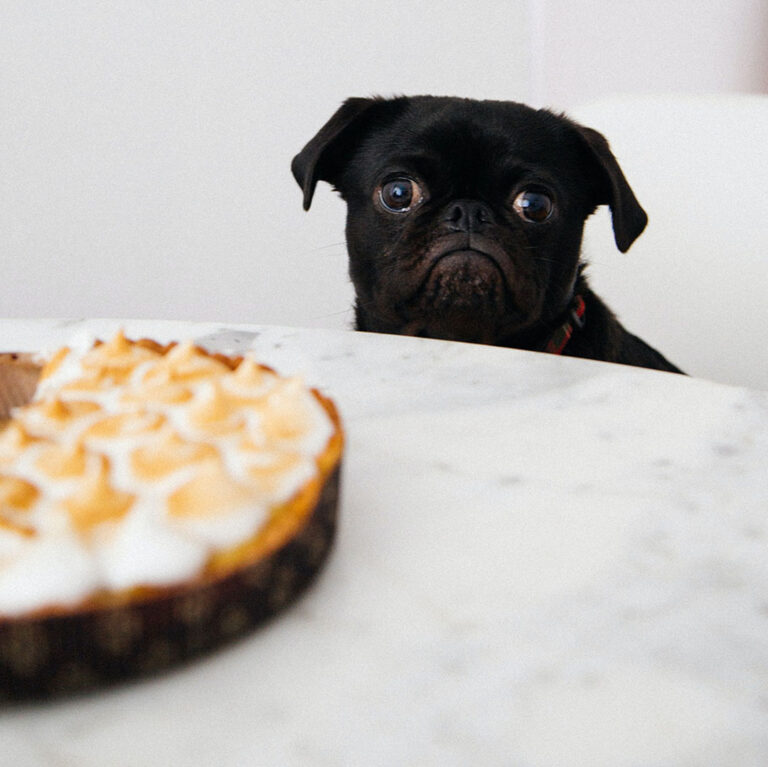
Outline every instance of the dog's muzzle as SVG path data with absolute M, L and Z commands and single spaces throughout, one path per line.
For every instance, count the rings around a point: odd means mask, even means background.
M 451 250 L 436 258 L 429 271 L 425 283 L 424 289 L 432 305 L 457 308 L 464 306 L 468 309 L 480 309 L 489 303 L 498 304 L 503 301 L 505 290 L 504 276 L 497 261 L 488 254 L 473 249 Z

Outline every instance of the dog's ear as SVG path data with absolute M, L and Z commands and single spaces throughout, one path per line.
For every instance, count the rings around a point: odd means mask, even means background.
M 333 181 L 348 157 L 354 139 L 363 129 L 371 112 L 375 106 L 384 103 L 381 98 L 351 98 L 346 100 L 330 119 L 293 159 L 291 166 L 292 173 L 304 193 L 303 206 L 305 210 L 309 210 L 316 184 L 320 180 Z
M 647 215 L 636 198 L 625 177 L 604 136 L 595 130 L 581 126 L 575 125 L 581 140 L 587 150 L 594 169 L 594 175 L 597 182 L 597 192 L 596 205 L 608 204 L 611 209 L 615 241 L 618 248 L 622 253 L 626 252 L 643 231 L 648 221 Z

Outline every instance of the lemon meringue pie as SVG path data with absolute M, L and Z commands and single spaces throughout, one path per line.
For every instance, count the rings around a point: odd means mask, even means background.
M 47 357 L 31 402 L 15 407 L 0 434 L 0 676 L 10 681 L 0 695 L 47 694 L 86 687 L 170 665 L 240 634 L 283 606 L 309 582 L 325 557 L 333 535 L 343 437 L 335 404 L 297 378 L 286 378 L 248 357 L 226 357 L 186 343 L 164 345 L 148 340 L 131 341 L 121 332 L 84 350 L 65 347 Z M 131 639 L 118 642 L 109 632 L 121 623 L 131 624 Z M 157 646 L 163 646 L 165 662 L 157 664 Z M 23 642 L 39 643 L 33 651 Z

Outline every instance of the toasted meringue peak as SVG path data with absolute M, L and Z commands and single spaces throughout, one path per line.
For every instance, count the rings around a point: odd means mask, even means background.
M 36 438 L 29 434 L 22 424 L 17 421 L 11 421 L 5 428 L 0 431 L 0 462 L 12 461 L 18 458 L 21 452 L 36 441 Z
M 186 342 L 175 346 L 165 355 L 161 361 L 145 374 L 144 381 L 148 383 L 153 382 L 189 382 L 231 372 L 229 368 L 222 362 L 213 358 L 190 342 Z
M 234 432 L 242 428 L 245 419 L 243 413 L 233 408 L 233 404 L 217 380 L 204 382 L 189 405 L 188 412 L 190 423 L 195 427 L 210 434 L 225 434 Z
M 16 520 L 4 517 L 1 509 L 0 511 L 0 533 L 3 532 L 24 538 L 30 539 L 36 536 L 36 530 L 31 526 L 20 523 Z
M 62 347 L 44 364 L 40 376 L 40 380 L 43 381 L 52 376 L 60 367 L 65 358 L 69 355 L 70 351 L 69 347 Z
M 262 453 L 258 462 L 250 463 L 247 468 L 247 476 L 249 481 L 258 493 L 270 498 L 276 495 L 285 481 L 285 477 L 291 473 L 297 471 L 305 460 L 299 452 L 276 452 Z
M 156 431 L 165 423 L 165 417 L 158 413 L 135 412 L 130 411 L 106 416 L 90 425 L 83 434 L 83 438 L 114 439 L 125 437 L 133 437 Z
M 134 450 L 131 456 L 131 468 L 136 477 L 143 481 L 154 481 L 174 472 L 205 460 L 218 458 L 218 451 L 212 445 L 204 443 L 197 443 L 184 440 L 175 431 L 167 430 L 156 440 Z
M 85 448 L 81 442 L 66 444 L 59 444 L 55 443 L 49 444 L 42 448 L 38 454 L 35 463 L 35 468 L 48 478 L 56 480 L 82 476 L 85 472 L 87 463 L 87 454 Z
M 92 413 L 100 409 L 100 407 L 97 403 L 89 401 L 70 401 L 68 402 L 58 398 L 54 398 L 42 402 L 39 406 L 39 412 L 47 419 L 63 422 L 73 420 Z
M 294 441 L 300 439 L 310 427 L 310 418 L 300 393 L 303 389 L 303 383 L 300 378 L 281 379 L 267 397 L 266 406 L 262 414 L 262 427 L 269 443 Z
M 231 381 L 233 388 L 242 389 L 251 389 L 262 390 L 271 380 L 275 378 L 275 375 L 249 357 L 244 357 L 238 365 L 234 372 Z
M 132 342 L 127 339 L 121 329 L 110 341 L 97 345 L 84 356 L 82 362 L 83 368 L 87 370 L 97 370 L 123 379 L 133 371 L 138 364 L 161 357 L 159 352 Z
M 163 382 L 158 381 L 147 383 L 143 382 L 135 387 L 124 392 L 119 400 L 127 405 L 140 403 L 147 404 L 169 405 L 185 403 L 193 397 L 193 391 L 189 386 L 183 383 L 171 382 L 170 378 Z
M 36 486 L 30 482 L 22 478 L 5 474 L 0 474 L 0 510 L 27 510 L 32 506 L 39 496 L 39 492 Z
M 110 375 L 107 369 L 99 367 L 85 368 L 81 376 L 65 384 L 61 388 L 62 394 L 69 394 L 77 397 L 81 397 L 95 394 L 108 389 L 116 383 L 124 383 L 130 373 L 129 369 L 119 371 L 114 375 Z
M 85 355 L 83 362 L 86 367 L 95 360 L 116 359 L 121 358 L 130 357 L 138 347 L 127 339 L 122 329 L 119 329 L 112 338 L 108 342 L 95 345 L 94 348 Z
M 252 429 L 245 432 L 240 439 L 238 443 L 238 449 L 245 454 L 252 453 L 262 453 L 267 449 L 268 445 L 266 437 L 262 430 L 254 430 Z
M 109 521 L 119 521 L 129 510 L 135 498 L 133 494 L 119 490 L 112 485 L 109 474 L 109 462 L 105 459 L 100 462 L 99 468 L 87 477 L 81 487 L 73 494 L 63 501 L 63 505 L 71 519 L 73 527 L 81 533 L 87 532 L 99 524 Z
M 88 400 L 66 401 L 57 397 L 52 397 L 38 402 L 34 402 L 26 406 L 19 408 L 15 416 L 16 421 L 32 436 L 43 438 L 52 438 L 72 428 L 78 429 L 87 423 L 84 419 L 91 417 L 100 410 L 100 404 Z
M 220 517 L 253 503 L 254 497 L 247 487 L 234 480 L 220 460 L 209 460 L 202 464 L 195 476 L 172 494 L 168 500 L 168 510 L 170 515 L 179 518 L 201 518 Z

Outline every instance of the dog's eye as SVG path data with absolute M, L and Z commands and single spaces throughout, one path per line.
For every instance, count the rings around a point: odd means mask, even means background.
M 391 180 L 384 184 L 379 188 L 379 199 L 384 208 L 393 212 L 406 212 L 419 203 L 424 198 L 420 187 L 413 179 L 405 177 L 400 177 Z
M 552 200 L 546 193 L 530 190 L 526 190 L 517 195 L 514 201 L 513 206 L 517 214 L 528 221 L 536 223 L 541 223 L 547 220 L 551 215 L 553 208 L 553 204 Z

